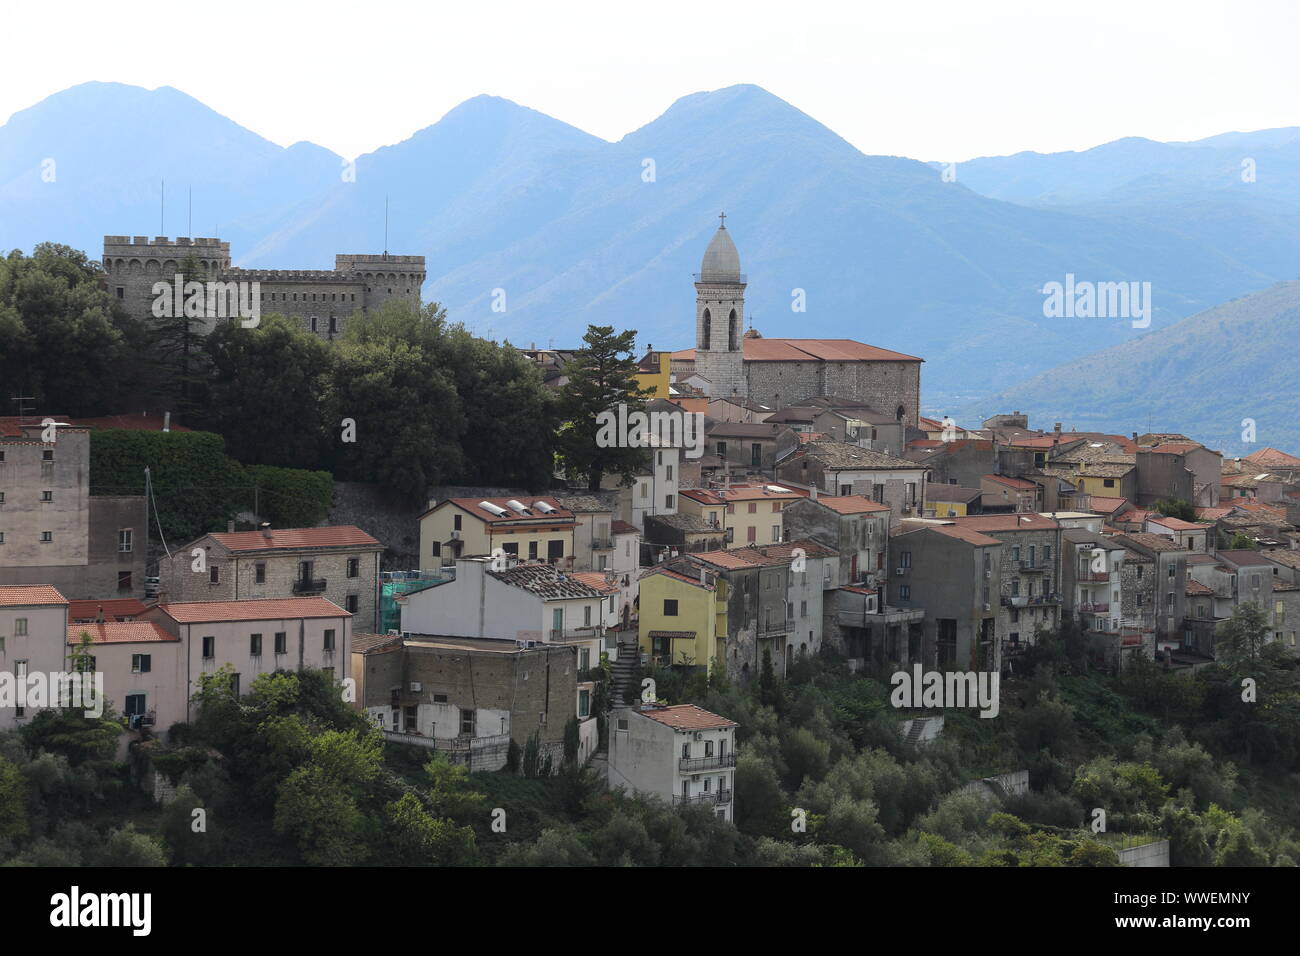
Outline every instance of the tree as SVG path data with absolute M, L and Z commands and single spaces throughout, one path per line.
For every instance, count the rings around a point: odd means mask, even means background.
M 1175 498 L 1163 498 L 1153 502 L 1152 509 L 1165 516 L 1177 518 L 1185 521 L 1192 522 L 1197 521 L 1194 506 L 1186 500 Z
M 16 250 L 0 260 L 0 380 L 6 383 L 5 403 L 15 394 L 30 398 L 27 408 L 74 415 L 94 415 L 148 405 L 152 391 L 145 325 L 127 315 L 101 285 L 101 268 L 83 253 L 60 244 L 41 243 L 29 258 Z M 9 415 L 18 410 L 10 405 Z
M 565 472 L 572 479 L 586 479 L 588 490 L 600 490 L 603 475 L 616 473 L 627 485 L 646 460 L 646 449 L 630 446 L 630 435 L 618 436 L 618 441 L 611 444 L 599 440 L 599 416 L 604 412 L 616 412 L 622 404 L 629 414 L 643 410 L 648 393 L 636 381 L 637 365 L 633 355 L 635 330 L 615 334 L 612 326 L 592 326 L 584 335 L 584 344 L 564 370 L 570 381 L 561 389 L 560 416 L 563 422 L 559 437 L 559 449 Z
M 205 362 L 201 353 L 204 340 L 207 334 L 206 296 L 196 299 L 185 295 L 178 310 L 173 296 L 166 296 L 165 309 L 156 310 L 148 334 L 149 352 L 159 364 L 173 409 L 186 416 L 202 408 Z M 178 265 L 176 275 L 161 275 L 158 279 L 171 285 L 179 278 L 182 289 L 190 282 L 206 282 L 208 277 L 197 257 L 191 253 Z
M 1216 628 L 1215 639 L 1215 657 L 1232 670 L 1244 662 L 1256 660 L 1261 649 L 1267 641 L 1269 628 L 1265 613 L 1255 602 L 1237 605 L 1230 620 L 1221 622 Z
M 203 341 L 203 352 L 210 369 L 207 400 L 197 418 L 200 425 L 224 436 L 228 453 L 243 463 L 304 468 L 318 467 L 322 460 L 322 444 L 327 425 L 321 400 L 329 381 L 332 361 L 330 346 L 289 319 L 276 314 L 263 316 L 257 328 L 244 328 L 240 321 L 223 322 Z

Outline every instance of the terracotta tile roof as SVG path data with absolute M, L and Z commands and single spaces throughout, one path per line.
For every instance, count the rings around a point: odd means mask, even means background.
M 729 502 L 763 500 L 796 500 L 807 496 L 809 492 L 775 484 L 770 486 L 733 486 L 728 489 L 682 489 L 678 494 L 705 505 L 721 505 Z M 771 491 L 768 487 L 781 488 L 781 491 Z
M 1089 495 L 1090 510 L 1105 514 L 1111 514 L 1128 503 L 1128 499 L 1121 496 L 1107 496 Z
M 952 524 L 955 519 L 945 519 L 944 521 L 928 520 L 904 519 L 900 526 L 891 533 L 891 537 L 901 537 L 923 531 L 930 531 L 975 546 L 999 546 L 1003 543 L 997 539 L 981 533 L 975 529 Z
M 66 605 L 70 603 L 55 587 L 47 585 L 7 585 L 0 587 L 0 605 L 9 607 L 18 606 L 60 605 Z
M 1214 555 L 1221 561 L 1225 561 L 1234 566 L 1244 566 L 1265 565 L 1269 562 L 1265 552 L 1243 549 L 1235 550 L 1219 550 Z
M 605 572 L 599 571 L 586 571 L 569 573 L 570 578 L 575 579 L 596 591 L 606 594 L 618 593 L 620 589 L 618 584 L 609 582 L 606 578 Z
M 351 652 L 364 654 L 381 652 L 385 650 L 397 649 L 402 645 L 403 639 L 397 635 L 392 635 L 368 633 L 354 633 L 351 638 Z
M 1186 582 L 1186 588 L 1185 593 L 1189 596 L 1203 596 L 1212 595 L 1216 592 L 1212 588 L 1192 578 L 1188 578 Z
M 264 531 L 230 532 L 211 533 L 210 537 L 232 552 L 250 552 L 268 550 L 286 550 L 308 548 L 345 548 L 350 549 L 383 547 L 375 538 L 355 526 L 331 526 L 318 528 L 271 529 L 269 541 Z
M 488 497 L 470 497 L 446 499 L 424 513 L 420 518 L 450 504 L 487 523 L 531 522 L 538 523 L 545 519 L 558 520 L 562 523 L 573 523 L 573 513 L 563 507 L 557 499 L 551 496 L 509 496 L 500 498 Z M 507 503 L 512 500 L 517 501 L 532 513 L 524 516 L 516 512 Z M 480 507 L 480 502 L 486 502 L 506 511 L 504 515 L 498 515 L 489 510 Z M 549 512 L 537 507 L 540 502 L 556 510 Z
M 807 444 L 792 460 L 796 460 L 801 456 L 820 462 L 824 468 L 831 470 L 866 470 L 879 469 L 902 470 L 915 470 L 919 467 L 916 462 L 844 442 L 829 440 L 821 440 Z
M 324 598 L 307 598 L 265 599 L 211 602 L 176 602 L 159 605 L 145 613 L 164 612 L 179 623 L 217 623 L 235 621 L 250 621 L 352 617 L 350 613 Z
M 648 635 L 651 638 L 686 639 L 694 640 L 697 635 L 697 631 L 651 630 Z
M 982 478 L 1022 490 L 1031 490 L 1037 487 L 1035 483 L 1027 480 L 1015 477 L 992 474 L 982 475 Z
M 68 621 L 97 620 L 101 608 L 106 621 L 112 621 L 123 618 L 136 618 L 146 610 L 146 605 L 140 600 L 132 599 L 74 600 L 69 602 Z
M 1153 453 L 1183 455 L 1195 449 L 1203 447 L 1199 443 L 1192 441 L 1184 442 L 1165 442 L 1143 450 Z
M 639 534 L 640 532 L 636 526 L 621 520 L 615 520 L 611 522 L 611 531 L 615 534 Z
M 921 362 L 920 358 L 872 346 L 849 339 L 796 339 L 745 337 L 742 341 L 745 361 L 910 361 Z M 672 359 L 680 361 L 695 361 L 695 349 L 684 349 L 672 352 Z
M 1266 447 L 1246 456 L 1246 460 L 1262 465 L 1273 467 L 1300 468 L 1300 458 L 1281 451 L 1272 447 Z
M 792 558 L 794 550 L 798 548 L 803 550 L 806 557 L 827 557 L 837 555 L 836 551 L 810 539 L 799 539 L 792 541 L 751 546 L 766 552 L 768 556 L 775 556 L 787 558 Z M 749 549 L 737 549 L 743 553 Z
M 67 627 L 67 644 L 74 645 L 81 643 L 83 633 L 88 633 L 96 644 L 167 642 L 179 642 L 179 638 L 172 635 L 159 624 L 152 621 L 111 622 L 71 624 Z
M 925 486 L 925 501 L 930 502 L 969 502 L 980 497 L 982 493 L 979 489 L 967 488 L 958 485 L 927 482 Z
M 1271 561 L 1280 565 L 1291 568 L 1295 570 L 1300 570 L 1300 551 L 1284 550 L 1279 550 L 1262 551 L 1262 555 Z
M 689 575 L 664 565 L 658 565 L 643 572 L 640 580 L 644 581 L 646 578 L 657 575 L 662 575 L 678 581 L 698 587 L 705 590 L 714 591 L 715 587 L 711 584 L 700 582 L 698 575 L 694 576 Z
M 875 501 L 862 495 L 835 496 L 823 495 L 816 498 L 816 503 L 821 505 L 839 514 L 845 515 L 886 512 L 891 510 L 889 506 Z
M 946 519 L 962 526 L 983 532 L 1039 530 L 1054 529 L 1059 527 L 1058 523 L 1049 517 L 1035 512 L 1019 512 L 1013 513 L 969 516 Z
M 744 557 L 737 551 L 714 551 L 712 552 L 700 552 L 687 555 L 691 560 L 726 570 L 735 570 L 748 569 L 757 566 L 754 562 Z
M 1116 536 L 1121 543 L 1131 543 L 1144 547 L 1148 550 L 1158 552 L 1188 550 L 1176 541 L 1166 536 L 1150 533 L 1125 533 Z
M 641 715 L 657 721 L 675 729 L 687 731 L 735 727 L 736 723 L 692 704 L 681 704 L 669 706 L 647 706 L 638 711 Z
M 1230 514 L 1232 510 L 1230 507 L 1195 507 L 1195 513 L 1197 518 L 1205 521 L 1216 521 Z
M 504 571 L 488 571 L 489 575 L 507 584 L 524 589 L 546 600 L 550 599 L 593 598 L 600 597 L 602 593 L 580 580 L 576 574 L 567 574 L 556 569 L 553 565 L 546 563 L 518 564 Z
M 1153 514 L 1147 519 L 1151 522 L 1176 531 L 1183 530 L 1207 530 L 1205 525 L 1186 521 L 1175 517 L 1166 516 L 1159 514 Z

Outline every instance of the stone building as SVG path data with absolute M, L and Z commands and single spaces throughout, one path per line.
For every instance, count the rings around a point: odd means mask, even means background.
M 318 597 L 329 599 L 352 615 L 357 632 L 372 632 L 378 625 L 380 561 L 384 545 L 362 530 L 353 526 L 274 530 L 265 525 L 261 531 L 211 533 L 191 542 L 160 561 L 160 601 L 240 601 L 265 598 Z
M 558 770 L 562 760 L 565 723 L 576 716 L 579 720 L 579 760 L 585 760 L 596 746 L 596 719 L 591 707 L 593 686 L 579 682 L 576 648 L 565 645 L 523 646 L 514 641 L 413 634 L 403 638 L 360 636 L 353 646 L 353 674 L 358 686 L 358 702 L 390 740 L 418 745 L 438 751 L 478 772 L 503 769 L 512 740 L 523 751 L 532 735 L 538 734 L 542 759 Z
M 0 581 L 6 584 L 49 584 L 71 599 L 134 597 L 143 595 L 147 541 L 146 504 L 144 496 L 110 497 L 90 495 L 90 429 L 79 427 L 56 427 L 52 442 L 41 441 L 47 432 L 38 419 L 0 419 Z
M 105 236 L 103 258 L 106 287 L 130 314 L 146 321 L 154 321 L 155 283 L 173 284 L 187 257 L 194 256 L 202 274 L 193 278 L 197 281 L 220 283 L 257 283 L 261 315 L 277 313 L 300 322 L 303 329 L 329 339 L 343 332 L 348 318 L 358 312 L 369 312 L 391 299 L 405 300 L 419 307 L 421 287 L 426 278 L 424 257 L 381 254 L 339 254 L 332 270 L 250 270 L 231 266 L 230 243 L 217 238 Z M 251 296 L 251 286 L 239 289 L 238 285 L 226 287 L 236 295 Z M 208 331 L 223 319 L 211 318 L 204 331 Z
M 920 367 L 923 359 L 847 339 L 765 339 L 754 329 L 745 330 L 744 294 L 747 283 L 738 252 L 723 221 L 710 242 L 696 278 L 696 347 L 671 354 L 672 375 L 680 382 L 693 375 L 706 381 L 711 400 L 738 395 L 774 409 L 784 408 L 812 396 L 837 396 L 876 409 L 914 428 L 919 420 Z

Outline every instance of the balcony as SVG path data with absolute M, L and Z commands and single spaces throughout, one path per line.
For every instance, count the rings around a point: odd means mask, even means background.
M 886 606 L 878 612 L 868 612 L 859 610 L 837 609 L 837 618 L 842 626 L 861 628 L 876 626 L 887 626 L 916 623 L 924 620 L 925 609 L 909 609 Z
M 691 796 L 673 795 L 672 805 L 701 804 L 729 804 L 732 800 L 732 789 L 699 793 Z
M 1007 596 L 1005 595 L 1001 597 L 1001 605 L 1004 607 L 1013 607 L 1017 608 L 1026 606 L 1029 601 L 1028 596 L 1018 595 Z
M 1110 609 L 1110 603 L 1083 602 L 1078 605 L 1078 610 L 1083 612 L 1098 613 L 1108 613 Z
M 1036 560 L 1023 559 L 1018 562 L 1020 571 L 1025 572 L 1034 572 L 1039 573 L 1049 570 L 1048 564 L 1042 561 Z
M 597 538 L 592 541 L 591 546 L 592 550 L 597 551 L 606 551 L 613 550 L 614 546 L 612 539 L 608 538 Z
M 292 592 L 296 595 L 306 595 L 319 594 L 325 591 L 327 583 L 325 579 L 314 579 L 300 578 L 295 580 L 292 586 Z
M 603 639 L 605 634 L 604 628 L 600 626 L 587 626 L 573 629 L 550 629 L 546 632 L 548 643 L 572 643 Z
M 1109 572 L 1096 572 L 1089 570 L 1077 574 L 1077 581 L 1080 583 L 1106 583 L 1110 581 L 1110 576 Z
M 679 758 L 679 770 L 683 772 L 697 772 L 734 767 L 736 763 L 736 756 L 733 752 L 728 754 L 693 758 Z

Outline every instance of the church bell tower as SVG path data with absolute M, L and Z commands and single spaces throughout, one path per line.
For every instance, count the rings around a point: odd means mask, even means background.
M 705 251 L 700 272 L 696 274 L 697 314 L 695 373 L 708 380 L 710 398 L 736 396 L 747 397 L 748 387 L 744 369 L 743 352 L 745 276 L 741 273 L 738 251 L 725 226 L 725 212 L 720 217 L 720 226 Z

